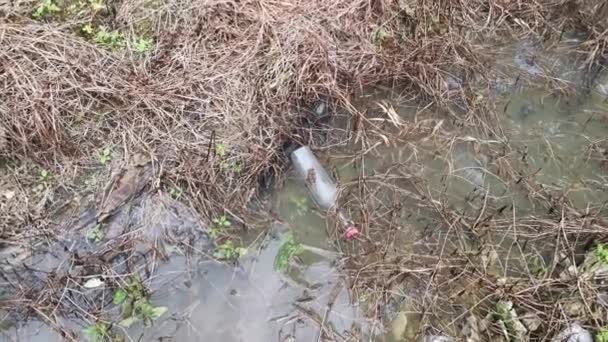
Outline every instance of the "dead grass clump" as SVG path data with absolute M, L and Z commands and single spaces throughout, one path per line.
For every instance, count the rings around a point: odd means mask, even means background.
M 138 1 L 108 2 L 102 14 L 72 13 L 60 7 L 60 16 L 51 10 L 38 20 L 29 19 L 37 5 L 9 8 L 7 21 L 0 25 L 0 124 L 3 128 L 0 157 L 17 165 L 2 174 L 2 184 L 18 183 L 10 205 L 2 205 L 3 238 L 31 243 L 30 236 L 47 230 L 51 241 L 61 219 L 52 208 L 62 208 L 81 195 L 80 179 L 108 166 L 109 156 L 113 165 L 125 163 L 138 151 L 152 156 L 154 175 L 149 188 L 165 190 L 175 187 L 207 219 L 229 214 L 231 220 L 247 225 L 248 205 L 257 194 L 259 178 L 281 171 L 282 146 L 288 142 L 312 143 L 313 134 L 301 123 L 315 120 L 296 107 L 314 103 L 319 97 L 335 99 L 347 107 L 351 90 L 373 83 L 409 82 L 409 86 L 423 96 L 441 98 L 444 91 L 441 70 L 458 56 L 459 63 L 465 63 L 466 45 L 455 33 L 450 34 L 456 41 L 441 38 L 447 32 L 433 23 L 432 18 L 416 19 L 390 3 L 370 5 L 367 1 L 218 2 L 204 1 L 151 3 Z M 60 298 L 73 274 L 63 280 L 41 278 L 42 287 L 19 289 L 14 295 L 21 308 L 29 308 L 42 318 L 73 307 Z M 41 170 L 48 170 L 43 191 L 35 193 Z M 37 205 L 22 205 L 19 220 L 11 215 L 11 209 L 24 203 Z M 142 38 L 154 42 L 148 49 L 136 46 Z M 29 172 L 24 176 L 11 171 L 19 168 Z M 86 307 L 102 307 L 92 299 Z M 9 255 L 23 255 L 23 248 Z M 92 190 L 101 192 L 102 184 Z
M 126 2 L 108 3 L 102 17 L 64 14 L 60 16 L 47 15 L 38 22 L 27 19 L 32 13 L 15 8 L 9 11 L 13 20 L 0 26 L 2 98 L 0 112 L 4 139 L 2 156 L 19 159 L 30 158 L 50 168 L 69 162 L 78 165 L 93 161 L 103 148 L 111 148 L 128 157 L 128 151 L 143 150 L 155 157 L 162 182 L 185 188 L 201 212 L 210 213 L 233 207 L 239 213 L 255 194 L 259 176 L 280 171 L 281 146 L 289 140 L 307 144 L 310 136 L 302 131 L 302 113 L 294 106 L 313 102 L 320 96 L 334 98 L 346 105 L 352 89 L 379 82 L 407 82 L 412 88 L 438 99 L 443 97 L 446 74 L 441 71 L 449 65 L 467 63 L 467 44 L 445 20 L 428 17 L 432 10 L 442 11 L 440 6 L 423 9 L 421 17 L 390 2 L 370 5 L 367 1 L 259 3 L 254 1 L 217 3 L 207 1 L 152 3 Z M 87 25 L 118 34 L 117 42 L 102 44 L 82 29 Z M 136 51 L 136 44 L 142 36 L 155 42 L 144 54 Z
M 546 192 L 532 177 L 520 186 L 517 174 L 499 173 L 514 192 L 528 193 L 532 208 L 525 208 L 525 202 L 505 201 L 490 194 L 501 191 L 495 187 L 471 190 L 463 199 L 450 194 L 457 172 L 450 169 L 443 178 L 424 171 L 421 160 L 430 163 L 425 154 L 450 154 L 449 150 L 430 151 L 424 138 L 405 134 L 389 140 L 405 139 L 409 145 L 397 160 L 390 160 L 380 142 L 377 146 L 368 134 L 371 146 L 363 155 L 353 156 L 356 165 L 374 165 L 374 171 L 367 171 L 355 181 L 344 183 L 343 202 L 360 225 L 363 236 L 356 244 L 337 242 L 348 256 L 347 264 L 355 295 L 360 300 L 368 315 L 388 323 L 392 317 L 386 314 L 385 304 L 393 300 L 411 303 L 398 305 L 395 312 L 411 312 L 420 323 L 408 323 L 409 330 L 414 325 L 418 337 L 437 332 L 460 338 L 474 327 L 477 338 L 471 341 L 523 340 L 546 341 L 556 335 L 569 323 L 577 321 L 594 331 L 608 324 L 605 318 L 608 308 L 604 299 L 606 286 L 603 282 L 604 274 L 591 267 L 588 259 L 597 244 L 605 240 L 608 229 L 605 210 L 599 203 L 590 203 L 586 213 L 570 207 L 565 194 L 561 199 Z M 516 337 L 512 326 L 511 307 L 526 327 L 523 333 L 528 338 Z M 449 141 L 442 129 L 434 130 L 432 142 Z M 377 151 L 382 156 L 380 166 L 372 156 Z M 469 202 L 467 207 L 454 206 L 463 201 Z M 515 209 L 510 203 L 518 203 Z

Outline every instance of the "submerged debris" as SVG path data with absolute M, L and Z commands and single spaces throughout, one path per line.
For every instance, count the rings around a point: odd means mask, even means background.
M 573 323 L 569 325 L 550 341 L 555 342 L 593 342 L 593 338 L 590 332 L 581 327 L 578 323 Z

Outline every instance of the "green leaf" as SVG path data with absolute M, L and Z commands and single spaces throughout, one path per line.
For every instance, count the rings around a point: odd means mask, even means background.
M 599 262 L 603 264 L 608 264 L 608 247 L 602 244 L 598 244 L 595 249 L 595 255 Z
M 226 154 L 226 148 L 224 144 L 219 143 L 215 145 L 215 150 L 216 154 L 220 157 L 224 157 Z
M 32 17 L 36 19 L 40 19 L 43 15 L 43 7 L 40 7 L 36 8 L 32 15 Z
M 150 316 L 154 308 L 150 302 L 146 299 L 144 298 L 135 303 L 136 308 L 138 308 L 137 312 L 138 310 L 144 316 Z
M 227 259 L 227 257 L 225 251 L 226 250 L 220 249 L 213 253 L 213 257 L 219 260 Z
M 52 3 L 48 6 L 48 11 L 51 13 L 59 12 L 60 10 L 60 9 L 56 4 Z
M 597 342 L 608 342 L 608 328 L 602 328 L 597 332 L 595 337 Z
M 238 257 L 241 257 L 247 254 L 247 248 L 239 247 L 237 249 L 236 247 L 236 252 L 238 255 Z
M 373 41 L 374 45 L 381 47 L 389 36 L 390 36 L 388 32 L 382 27 L 380 27 L 374 32 Z
M 122 289 L 119 289 L 115 291 L 113 295 L 113 304 L 117 305 L 121 304 L 126 300 L 128 296 L 127 292 Z
M 87 239 L 97 242 L 100 242 L 104 237 L 104 233 L 101 228 L 101 224 L 97 224 L 97 225 L 88 231 L 86 235 Z
M 134 44 L 134 51 L 138 53 L 142 54 L 149 51 L 152 47 L 153 43 L 152 39 L 143 38 L 139 38 Z
M 133 312 L 134 312 L 133 308 L 133 304 L 131 300 L 124 302 L 122 306 L 122 313 L 121 315 L 123 319 L 129 318 L 129 317 L 133 316 Z
M 82 32 L 88 35 L 92 35 L 94 33 L 94 29 L 92 25 L 90 24 L 86 24 L 81 28 Z
M 127 318 L 120 321 L 119 324 L 119 325 L 123 327 L 128 328 L 135 323 L 139 321 L 139 318 L 136 316 L 131 316 Z
M 99 159 L 101 163 L 105 165 L 106 163 L 112 159 L 111 155 L 111 151 L 109 148 L 105 148 L 104 150 L 99 153 Z
M 232 171 L 236 173 L 240 173 L 242 171 L 242 167 L 240 163 L 236 163 L 232 165 Z
M 289 233 L 284 236 L 283 240 L 284 240 L 275 258 L 274 266 L 277 271 L 281 272 L 285 272 L 287 269 L 291 260 L 296 256 L 301 254 L 303 252 L 303 248 L 300 244 L 296 243 L 294 239 L 293 234 Z
M 104 5 L 102 0 L 90 0 L 90 5 L 92 10 L 95 11 L 100 11 L 102 8 L 103 10 Z
M 162 315 L 168 311 L 168 308 L 164 306 L 159 306 L 161 307 L 154 307 L 152 310 L 151 318 L 153 319 L 157 319 L 162 316 Z
M 94 342 L 101 341 L 103 337 L 99 332 L 96 326 L 97 325 L 91 325 L 82 331 L 82 332 L 86 340 L 90 342 Z
M 90 342 L 105 342 L 111 338 L 111 333 L 108 324 L 99 321 L 97 323 L 89 325 L 86 329 L 82 330 L 82 332 L 86 340 Z
M 32 16 L 36 19 L 41 19 L 46 16 L 51 15 L 55 13 L 59 12 L 62 10 L 51 0 L 45 0 L 33 11 Z

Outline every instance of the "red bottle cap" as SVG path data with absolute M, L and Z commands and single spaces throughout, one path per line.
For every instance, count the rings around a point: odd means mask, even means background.
M 344 236 L 346 240 L 351 241 L 357 239 L 360 235 L 360 233 L 356 226 L 349 226 L 345 231 Z

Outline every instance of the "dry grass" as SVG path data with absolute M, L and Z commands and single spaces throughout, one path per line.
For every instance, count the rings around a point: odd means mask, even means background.
M 574 208 L 567 189 L 549 189 L 531 173 L 516 151 L 519 145 L 509 139 L 510 133 L 503 131 L 497 110 L 477 101 L 475 115 L 454 118 L 454 124 L 446 122 L 454 113 L 433 113 L 436 109 L 422 109 L 415 112 L 416 122 L 406 120 L 396 124 L 385 111 L 386 105 L 366 106 L 356 134 L 346 155 L 346 163 L 356 165 L 360 177 L 343 184 L 341 207 L 346 208 L 359 224 L 364 236 L 355 244 L 344 242 L 337 231 L 336 244 L 346 255 L 353 292 L 370 316 L 385 322 L 391 319 L 391 311 L 385 308 L 387 303 L 412 300 L 413 304 L 392 309 L 417 312 L 421 323 L 418 327 L 418 339 L 427 334 L 441 333 L 460 338 L 470 317 L 476 317 L 478 323 L 488 316 L 489 327 L 480 335 L 481 341 L 506 340 L 499 324 L 495 320 L 499 301 L 511 301 L 519 315 L 538 318 L 541 325 L 528 336 L 533 341 L 548 341 L 567 324 L 577 320 L 591 330 L 605 328 L 608 308 L 601 298 L 607 289 L 601 278 L 582 274 L 583 261 L 595 244 L 606 239 L 608 229 L 605 202 L 589 202 L 586 208 Z M 470 148 L 476 157 L 488 157 L 482 172 L 493 179 L 492 186 L 470 186 L 466 193 L 446 184 L 469 182 L 458 159 Z M 568 265 L 577 265 L 580 274 L 566 277 Z M 393 96 L 393 103 L 402 105 L 409 96 Z M 600 167 L 602 158 L 588 160 Z M 468 205 L 458 206 L 463 196 Z
M 457 102 L 464 110 L 451 114 L 490 138 L 502 135 L 501 128 L 493 125 L 495 110 L 480 105 L 468 85 L 453 91 L 448 83 L 455 78 L 466 84 L 487 71 L 486 43 L 508 37 L 536 36 L 548 39 L 576 26 L 585 30 L 589 37 L 580 52 L 590 65 L 605 60 L 608 37 L 604 4 L 591 1 L 544 0 L 540 1 L 391 1 L 387 0 L 291 1 L 155 1 L 129 0 L 104 2 L 104 9 L 70 9 L 70 0 L 57 2 L 62 11 L 41 20 L 30 19 L 39 2 L 0 2 L 0 144 L 0 162 L 7 163 L 0 174 L 0 184 L 13 194 L 0 198 L 0 235 L 5 245 L 25 236 L 52 235 L 54 214 L 84 190 L 79 180 L 92 173 L 105 180 L 109 172 L 99 162 L 99 153 L 109 147 L 116 165 L 140 151 L 152 157 L 155 177 L 148 188 L 165 192 L 174 187 L 183 190 L 189 203 L 207 220 L 227 212 L 236 220 L 246 224 L 252 209 L 247 205 L 258 196 L 260 185 L 283 171 L 285 144 L 320 144 L 310 123 L 316 119 L 302 109 L 322 98 L 333 99 L 367 129 L 355 132 L 366 150 L 386 128 L 372 125 L 351 102 L 353 93 L 370 85 L 399 85 L 412 97 L 439 105 Z M 465 268 L 469 255 L 429 255 L 436 268 L 402 269 L 400 255 L 394 255 L 384 246 L 381 254 L 393 259 L 377 261 L 353 259 L 358 279 L 377 279 L 367 286 L 383 296 L 407 274 L 416 274 L 422 280 L 431 280 L 441 290 L 444 272 L 461 272 L 457 279 L 472 283 L 493 283 L 484 270 Z M 479 216 L 466 216 L 436 205 L 422 187 L 387 184 L 388 194 L 413 196 L 422 210 L 434 213 L 438 224 L 448 228 L 443 242 L 454 236 L 483 236 L 482 230 L 509 231 L 509 222 L 486 218 L 499 208 L 489 207 Z M 555 248 L 580 232 L 581 216 L 557 206 L 564 218 L 534 218 L 522 223 L 521 236 L 564 235 Z M 384 208 L 360 209 L 369 225 L 369 239 L 384 241 L 393 227 L 394 204 L 382 200 Z M 123 33 L 127 46 L 117 49 L 102 47 L 81 30 L 87 24 Z M 408 134 L 442 140 L 444 147 L 453 144 L 454 135 L 443 136 L 437 122 L 423 122 L 403 129 Z M 533 299 L 532 293 L 525 291 L 510 292 L 523 303 L 548 306 L 547 297 Z M 151 49 L 142 54 L 135 51 L 135 42 L 143 37 L 154 40 Z M 32 191 L 41 182 L 39 174 L 44 168 L 54 175 L 42 191 Z M 516 168 L 503 164 L 504 178 L 515 178 Z M 522 183 L 534 196 L 544 197 L 534 184 Z M 409 174 L 397 174 L 391 181 L 409 183 Z M 605 232 L 592 225 L 586 228 L 585 234 Z M 543 289 L 552 282 L 544 279 L 532 288 Z M 369 206 L 362 200 L 352 208 Z M 557 319 L 557 311 L 545 320 Z M 102 183 L 87 190 L 98 191 Z M 34 301 L 28 306 L 40 309 Z M 486 286 L 494 294 L 498 289 Z

